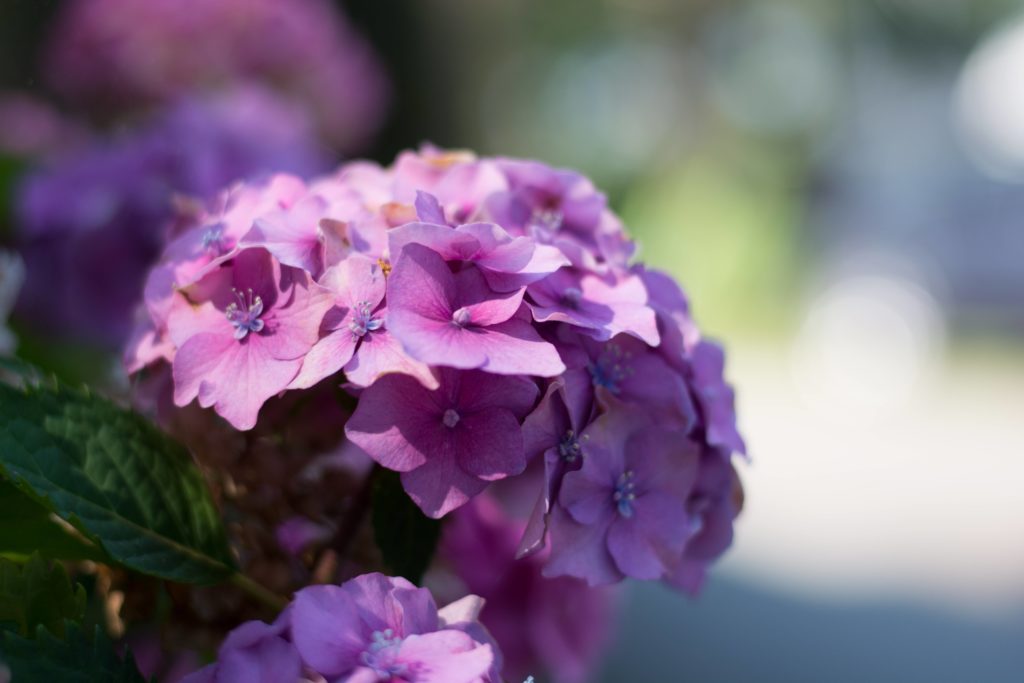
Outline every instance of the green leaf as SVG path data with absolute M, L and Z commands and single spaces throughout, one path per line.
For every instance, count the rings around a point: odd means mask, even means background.
M 86 593 L 82 585 L 72 584 L 63 566 L 56 562 L 51 563 L 35 554 L 24 565 L 0 558 L 0 624 L 11 625 L 24 636 L 30 636 L 36 633 L 37 628 L 45 628 L 59 636 L 64 636 L 65 620 L 79 621 L 83 618 L 86 605 Z
M 401 576 L 418 585 L 431 560 L 440 536 L 441 522 L 425 516 L 403 489 L 399 473 L 380 468 L 375 475 L 372 510 L 375 540 L 382 553 L 384 561 L 393 574 Z
M 70 532 L 55 519 L 49 509 L 20 491 L 8 481 L 0 478 L 0 555 L 26 557 L 36 552 L 49 559 L 72 560 L 90 560 L 102 562 L 110 562 L 102 550 Z
M 138 572 L 184 583 L 216 583 L 228 577 L 234 569 L 224 529 L 201 475 L 182 446 L 174 442 L 140 416 L 83 390 L 42 386 L 23 390 L 0 385 L 0 472 L 22 490 L 80 530 L 115 561 Z
M 0 635 L 0 660 L 10 671 L 10 680 L 16 683 L 22 682 L 31 683 L 146 683 L 131 654 L 127 652 L 122 660 L 110 639 L 97 626 L 90 641 L 78 624 L 67 623 L 65 639 L 57 638 L 40 625 L 34 639 L 28 639 L 12 633 L 7 633 Z

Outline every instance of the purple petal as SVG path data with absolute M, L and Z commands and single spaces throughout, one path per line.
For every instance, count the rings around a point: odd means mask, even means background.
M 618 567 L 623 573 L 634 578 L 651 580 L 662 577 L 681 557 L 689 532 L 689 523 L 683 501 L 673 496 L 657 492 L 638 497 L 634 502 L 634 515 L 630 518 L 617 518 L 611 526 L 608 537 L 608 548 Z
M 357 338 L 344 324 L 336 330 L 316 343 L 302 361 L 301 370 L 290 384 L 288 389 L 303 389 L 311 387 L 326 378 L 338 372 L 352 357 L 356 350 Z M 348 314 L 344 320 L 351 319 Z
M 444 226 L 448 224 L 439 201 L 434 195 L 421 191 L 417 191 L 414 204 L 419 220 L 423 222 Z
M 407 246 L 413 244 L 430 249 L 439 255 L 444 261 L 472 260 L 480 250 L 480 242 L 473 236 L 450 227 L 444 223 L 438 224 L 426 222 L 404 224 L 389 231 L 388 236 L 389 250 L 393 257 L 400 256 Z
M 486 488 L 487 483 L 467 473 L 458 465 L 454 454 L 432 454 L 423 465 L 411 471 L 403 472 L 401 476 L 403 487 L 424 513 L 433 518 L 439 518 L 462 505 Z
M 465 472 L 487 481 L 493 481 L 522 473 L 526 466 L 521 431 L 518 420 L 509 410 L 498 408 L 489 408 L 463 416 L 454 429 L 458 464 Z
M 242 246 L 259 246 L 264 248 L 283 264 L 302 269 L 315 276 L 319 274 L 323 267 L 323 255 L 318 226 L 320 219 L 324 217 L 327 206 L 322 198 L 314 196 L 301 201 L 289 209 L 275 211 L 256 219 L 254 226 L 245 236 L 242 241 Z
M 355 355 L 344 368 L 347 379 L 355 385 L 365 387 L 370 385 L 385 373 L 399 373 L 413 377 L 428 389 L 436 389 L 439 383 L 427 365 L 412 358 L 406 353 L 399 342 L 384 328 L 364 336 Z
M 560 507 L 556 506 L 552 511 L 550 525 L 550 536 L 551 554 L 542 574 L 547 577 L 572 576 L 585 580 L 591 586 L 610 584 L 621 580 L 624 576 L 616 566 L 608 551 L 606 541 L 608 526 L 599 524 L 583 525 L 572 520 Z
M 356 410 L 345 426 L 346 436 L 382 465 L 395 471 L 406 472 L 422 466 L 430 459 L 452 458 L 453 442 L 448 430 L 441 421 L 445 408 L 438 403 L 441 397 L 425 388 L 410 376 L 393 374 L 384 376 L 362 392 Z
M 359 657 L 369 644 L 366 639 L 365 628 L 353 599 L 342 587 L 325 585 L 305 588 L 296 593 L 293 605 L 291 636 L 297 650 L 305 664 L 326 676 L 335 676 L 346 672 L 359 664 Z

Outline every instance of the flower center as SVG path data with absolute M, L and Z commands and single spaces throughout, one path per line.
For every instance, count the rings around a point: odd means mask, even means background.
M 558 209 L 547 207 L 540 207 L 533 210 L 529 224 L 553 232 L 559 230 L 563 221 L 563 214 Z
M 449 408 L 443 413 L 442 421 L 445 426 L 449 428 L 453 428 L 457 425 L 461 418 L 458 412 L 454 408 Z
M 629 518 L 633 516 L 634 512 L 634 504 L 636 499 L 634 478 L 636 474 L 631 470 L 627 470 L 618 477 L 613 494 L 612 498 L 617 508 L 619 515 L 625 518 Z
M 587 365 L 594 385 L 603 387 L 614 394 L 618 394 L 621 389 L 621 383 L 633 373 L 627 362 L 631 354 L 622 351 L 618 346 L 610 345 L 602 352 L 597 361 Z
M 576 287 L 568 287 L 563 292 L 561 298 L 563 305 L 570 309 L 574 309 L 578 307 L 582 299 L 582 291 Z
M 471 313 L 467 307 L 462 307 L 453 312 L 452 317 L 452 323 L 458 327 L 466 327 L 471 321 Z
M 361 659 L 363 665 L 372 670 L 378 677 L 380 681 L 390 681 L 394 678 L 405 677 L 408 672 L 408 666 L 396 661 L 397 655 L 402 642 L 402 638 L 395 636 L 393 630 L 389 628 L 382 631 L 374 631 L 372 635 L 373 641 L 367 649 L 362 652 Z
M 244 294 L 233 288 L 236 300 L 225 309 L 225 314 L 228 320 L 235 328 L 234 336 L 236 340 L 243 340 L 250 332 L 258 333 L 264 329 L 264 322 L 261 318 L 263 311 L 263 303 L 261 297 L 254 294 L 251 288 Z
M 581 443 L 574 430 L 569 429 L 559 442 L 558 447 L 559 454 L 562 459 L 569 463 L 575 462 L 581 455 Z
M 379 330 L 383 324 L 383 319 L 373 317 L 369 302 L 363 301 L 357 304 L 354 308 L 352 321 L 350 323 L 349 328 L 355 337 L 363 337 L 369 332 Z
M 203 250 L 217 257 L 227 251 L 224 239 L 224 227 L 223 223 L 217 223 L 208 227 L 204 232 L 201 239 L 201 245 Z

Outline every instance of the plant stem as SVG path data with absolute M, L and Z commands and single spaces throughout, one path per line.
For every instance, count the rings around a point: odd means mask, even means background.
M 279 612 L 285 609 L 288 603 L 287 599 L 273 592 L 242 573 L 237 572 L 230 578 L 230 583 L 237 587 L 266 606 L 271 608 Z

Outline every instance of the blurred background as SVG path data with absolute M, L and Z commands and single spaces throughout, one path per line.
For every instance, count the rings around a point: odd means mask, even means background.
M 12 323 L 22 355 L 75 379 L 107 375 L 129 323 L 117 293 L 137 286 L 157 246 L 138 236 L 138 225 L 161 215 L 180 193 L 200 194 L 270 166 L 313 174 L 356 155 L 388 163 L 397 151 L 426 141 L 491 154 L 533 157 L 579 169 L 605 190 L 641 246 L 641 259 L 680 278 L 703 330 L 725 342 L 751 461 L 742 471 L 748 498 L 733 548 L 695 601 L 646 583 L 626 586 L 616 641 L 594 681 L 1024 681 L 1024 13 L 1010 0 L 714 0 L 540 0 L 341 2 L 327 20 L 289 25 L 280 2 L 236 2 L 231 16 L 208 18 L 208 39 L 190 45 L 191 61 L 144 51 L 155 40 L 139 27 L 137 39 L 88 42 L 67 19 L 66 2 L 5 0 L 0 6 L 0 243 L 18 247 L 28 264 L 26 284 Z M 344 46 L 321 49 L 336 70 L 291 58 L 320 41 Z M 85 249 L 119 255 L 82 270 Z M 210 46 L 224 43 L 246 56 L 228 59 Z M 264 26 L 285 37 L 253 41 Z M 54 287 L 69 287 L 59 306 L 52 303 Z M 132 66 L 111 82 L 112 63 Z M 117 27 L 98 26 L 93 35 L 117 35 Z M 57 268 L 80 279 L 55 280 Z

